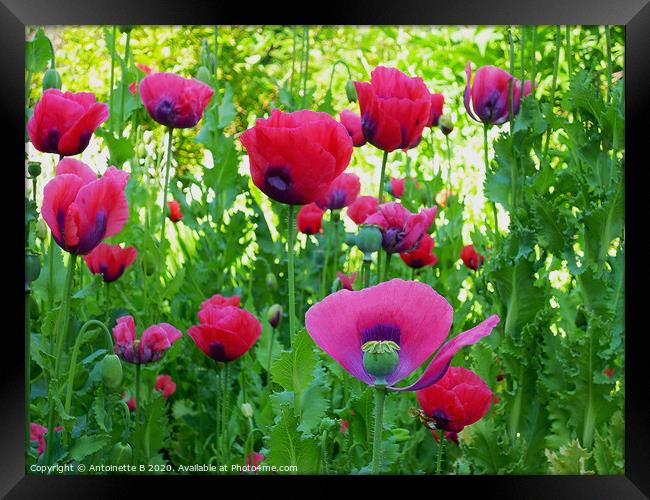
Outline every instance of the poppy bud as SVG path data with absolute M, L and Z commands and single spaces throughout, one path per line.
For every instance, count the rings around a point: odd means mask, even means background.
M 276 329 L 279 324 L 282 317 L 282 307 L 278 304 L 273 304 L 268 310 L 267 319 L 272 328 Z
M 43 241 L 44 241 L 47 236 L 48 232 L 48 230 L 46 222 L 41 218 L 38 219 L 36 226 L 36 233 L 39 239 Z
M 402 428 L 396 428 L 391 430 L 392 435 L 394 440 L 394 442 L 398 443 L 408 441 L 410 438 L 410 433 L 408 429 Z
M 155 252 L 149 251 L 145 253 L 143 261 L 145 274 L 148 276 L 155 274 L 158 267 L 158 262 L 153 253 Z
M 354 81 L 350 80 L 349 79 L 346 83 L 345 89 L 347 98 L 350 103 L 357 102 L 358 98 L 356 88 L 354 84 Z
M 60 90 L 62 86 L 62 81 L 59 73 L 53 68 L 46 71 L 43 77 L 42 84 L 43 91 L 54 88 Z
M 382 245 L 382 233 L 378 227 L 369 225 L 362 225 L 356 236 L 356 245 L 367 256 L 379 250 Z
M 146 157 L 147 153 L 145 144 L 141 142 L 136 146 L 136 152 L 139 158 L 143 158 Z
M 33 178 L 38 177 L 41 173 L 41 166 L 40 162 L 29 161 L 28 166 L 28 171 L 29 175 Z
M 127 465 L 131 463 L 133 454 L 131 446 L 127 443 L 120 443 L 115 444 L 112 448 L 110 458 L 111 462 L 115 465 Z
M 249 403 L 242 403 L 240 408 L 242 413 L 245 418 L 251 418 L 253 415 L 253 409 L 251 404 Z
M 197 74 L 197 79 L 207 84 L 210 84 L 211 76 L 209 70 L 205 66 L 201 66 L 198 71 Z
M 452 132 L 454 127 L 451 119 L 449 115 L 442 115 L 439 119 L 439 126 L 444 135 L 448 135 Z
M 30 254 L 26 254 L 25 259 L 25 265 L 26 273 L 25 278 L 27 283 L 30 283 L 34 281 L 39 277 L 40 273 L 40 262 L 37 256 Z
M 73 390 L 80 390 L 85 384 L 89 377 L 89 370 L 84 367 L 76 371 L 73 383 Z
M 122 366 L 119 357 L 115 354 L 108 354 L 102 359 L 101 372 L 102 381 L 107 388 L 111 390 L 116 390 L 120 385 L 122 381 Z
M 386 385 L 385 378 L 395 372 L 397 368 L 399 360 L 398 352 L 400 348 L 395 342 L 389 341 L 369 341 L 362 346 L 363 356 L 363 365 L 366 372 L 376 377 L 375 385 Z
M 122 25 L 118 27 L 121 33 L 129 33 L 132 31 L 133 27 L 132 25 Z
M 272 291 L 276 291 L 277 289 L 277 279 L 274 273 L 268 273 L 266 276 L 266 285 L 268 289 Z
M 504 374 L 502 370 L 500 368 L 499 371 L 497 375 L 496 380 L 499 382 L 503 380 L 504 378 Z

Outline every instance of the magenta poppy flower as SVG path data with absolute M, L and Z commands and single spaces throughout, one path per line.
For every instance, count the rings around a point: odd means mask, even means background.
M 236 295 L 229 297 L 225 297 L 219 294 L 216 294 L 202 302 L 200 308 L 201 310 L 205 309 L 209 307 L 222 307 L 229 306 L 240 307 L 241 297 Z
M 349 423 L 345 419 L 341 419 L 340 428 L 340 433 L 344 434 L 348 431 L 349 427 Z
M 358 272 L 354 272 L 349 275 L 347 275 L 337 270 L 336 275 L 341 283 L 342 288 L 349 290 L 353 290 L 353 285 L 357 277 Z
M 514 78 L 513 87 L 513 114 L 518 113 L 522 89 L 520 80 L 516 79 L 506 71 L 494 66 L 484 66 L 477 69 L 473 83 L 471 81 L 472 77 L 471 62 L 468 62 L 466 66 L 467 81 L 464 96 L 464 104 L 469 115 L 475 120 L 488 124 L 502 125 L 509 117 L 509 90 L 510 80 Z M 527 97 L 532 91 L 532 82 L 528 79 L 524 84 L 523 94 Z
M 125 391 L 124 391 L 122 395 L 122 398 L 125 402 L 130 411 L 134 411 L 137 409 L 137 405 L 136 400 L 134 396 L 129 396 L 127 400 L 127 395 Z
M 254 453 L 249 453 L 246 457 L 246 465 L 250 467 L 256 467 L 265 459 L 265 455 L 261 454 L 262 453 L 252 452 Z
M 487 385 L 478 375 L 463 367 L 450 367 L 442 377 L 434 384 L 417 391 L 417 399 L 424 412 L 435 421 L 437 428 L 445 431 L 458 433 L 465 427 L 474 423 L 483 417 L 489 409 L 492 399 L 492 393 Z
M 406 179 L 404 178 L 400 179 L 394 178 L 390 178 L 390 192 L 393 196 L 400 199 L 404 192 Z
M 308 235 L 312 235 L 317 233 L 321 230 L 322 220 L 325 211 L 319 207 L 316 203 L 311 203 L 301 207 L 296 216 L 297 227 L 300 232 Z
M 305 317 L 307 331 L 318 346 L 331 356 L 354 377 L 370 385 L 381 384 L 394 391 L 422 389 L 434 383 L 444 375 L 454 355 L 461 347 L 476 343 L 481 338 L 489 334 L 499 321 L 498 316 L 492 316 L 473 328 L 456 336 L 443 345 L 449 331 L 453 316 L 452 306 L 431 287 L 423 283 L 395 279 L 358 291 L 339 290 L 311 307 Z M 414 383 L 406 387 L 395 387 L 398 383 L 410 375 L 438 349 L 437 353 L 420 378 Z M 374 354 L 387 355 L 391 363 L 378 367 Z
M 359 194 L 360 190 L 360 181 L 358 176 L 354 174 L 342 173 L 331 183 L 327 192 L 324 196 L 316 201 L 317 206 L 324 210 L 328 209 L 333 210 L 340 209 L 348 206 L 355 201 Z
M 425 233 L 414 248 L 410 251 L 400 253 L 400 258 L 410 267 L 414 269 L 419 269 L 423 267 L 435 265 L 438 261 L 438 257 L 432 252 L 435 245 L 434 239 L 429 235 Z
M 371 71 L 371 82 L 355 82 L 360 107 L 363 135 L 369 143 L 386 152 L 390 152 L 396 149 L 401 149 L 405 151 L 418 145 L 421 139 L 422 133 L 429 119 L 431 104 L 430 94 L 421 77 L 409 77 L 397 69 L 380 66 Z
M 366 142 L 362 129 L 361 118 L 359 115 L 350 110 L 346 109 L 340 113 L 340 121 L 346 129 L 352 140 L 354 147 L 358 147 L 363 146 Z
M 181 210 L 180 203 L 176 200 L 172 200 L 167 202 L 169 210 L 168 216 L 171 221 L 175 223 L 182 219 L 184 215 Z
M 469 268 L 473 270 L 477 270 L 481 266 L 483 265 L 485 258 L 484 256 L 477 253 L 473 245 L 469 244 L 471 245 L 466 245 L 462 248 L 460 256 L 464 264 Z
M 98 103 L 94 94 L 87 92 L 74 93 L 68 92 L 64 93 L 57 89 L 47 89 L 34 108 L 34 112 L 27 125 L 28 135 L 34 147 L 39 151 L 46 153 L 53 153 L 65 156 L 72 156 L 80 153 L 86 149 L 92 135 L 97 128 L 109 118 L 109 109 L 106 104 Z
M 182 335 L 180 331 L 168 323 L 162 323 L 151 326 L 143 331 L 140 339 L 136 339 L 136 331 L 133 317 L 127 315 L 117 319 L 116 325 L 113 329 L 114 346 L 115 352 L 122 360 L 135 364 L 146 364 L 159 360 L 163 355 Z
M 190 327 L 187 333 L 207 356 L 218 362 L 227 362 L 235 360 L 245 354 L 259 338 L 262 328 L 260 321 L 248 311 L 235 306 L 209 306 L 204 308 L 198 313 L 200 324 Z
M 344 126 L 325 113 L 303 110 L 287 113 L 274 109 L 268 119 L 257 119 L 255 126 L 243 132 L 240 139 L 249 154 L 251 176 L 255 185 L 270 198 L 285 204 L 300 205 L 311 203 L 324 196 L 333 180 L 341 174 L 348 165 L 352 154 L 352 141 Z
M 122 229 L 128 218 L 128 207 L 125 190 L 129 174 L 110 166 L 99 180 L 94 172 L 85 164 L 77 160 L 65 158 L 58 163 L 55 177 L 48 182 L 44 189 L 42 211 L 43 218 L 50 228 L 54 239 L 61 248 L 73 254 L 85 255 L 92 251 L 102 240 L 116 234 Z
M 96 248 L 87 255 L 83 256 L 84 260 L 92 274 L 101 274 L 103 277 L 103 281 L 108 283 L 116 280 L 121 277 L 124 272 L 135 260 L 137 256 L 137 250 L 131 246 L 123 248 L 119 245 L 111 245 L 104 243 L 100 243 Z
M 442 94 L 437 93 L 433 93 L 430 95 L 431 105 L 429 119 L 427 123 L 427 127 L 434 127 L 438 126 L 439 121 L 440 117 L 443 113 L 444 97 Z
M 148 66 L 143 64 L 137 63 L 134 65 L 142 72 L 147 76 L 151 74 L 152 74 L 152 69 Z M 135 95 L 137 90 L 137 81 L 133 81 L 129 86 L 129 90 L 131 94 Z
M 379 226 L 382 232 L 382 246 L 387 253 L 398 253 L 407 252 L 414 248 L 420 239 L 429 229 L 436 214 L 437 208 L 424 209 L 418 214 L 413 214 L 398 202 L 391 202 L 379 205 L 377 213 L 370 215 L 363 224 Z
M 200 120 L 214 92 L 210 86 L 194 78 L 188 79 L 171 73 L 161 72 L 146 76 L 140 83 L 139 88 L 140 97 L 150 116 L 157 122 L 170 128 L 190 128 L 195 126 Z
M 155 389 L 161 393 L 165 399 L 168 399 L 171 395 L 175 393 L 176 389 L 176 385 L 173 381 L 171 376 L 162 374 L 157 376 L 155 384 Z
M 363 224 L 367 218 L 369 216 L 377 211 L 378 203 L 378 198 L 371 196 L 359 196 L 347 209 L 347 215 L 358 225 Z
M 45 451 L 47 438 L 46 437 L 48 430 L 47 428 L 39 424 L 31 422 L 30 425 L 30 441 L 35 441 L 38 443 L 37 452 L 39 456 Z M 59 432 L 63 430 L 62 426 L 55 427 L 55 432 Z

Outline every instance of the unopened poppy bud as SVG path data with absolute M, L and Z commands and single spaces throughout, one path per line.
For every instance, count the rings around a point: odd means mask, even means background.
M 25 259 L 25 265 L 26 273 L 25 278 L 27 283 L 30 283 L 34 281 L 39 277 L 41 268 L 39 258 L 35 255 L 30 254 L 26 254 Z
M 452 121 L 449 115 L 442 115 L 439 119 L 439 126 L 444 135 L 449 135 L 453 130 L 454 126 Z
M 362 225 L 356 236 L 356 245 L 365 255 L 369 255 L 379 250 L 382 245 L 382 233 L 378 227 L 369 225 Z
M 60 74 L 53 68 L 49 68 L 45 73 L 43 77 L 42 84 L 43 91 L 54 88 L 60 90 L 62 86 L 62 82 Z
M 211 77 L 210 72 L 205 66 L 201 66 L 198 71 L 197 74 L 197 79 L 207 84 L 210 84 Z
M 132 25 L 122 25 L 118 27 L 121 33 L 129 33 L 132 31 L 133 27 Z
M 386 385 L 385 378 L 394 373 L 397 368 L 399 360 L 399 347 L 394 341 L 369 341 L 362 346 L 363 356 L 363 366 L 367 373 L 376 377 L 375 385 Z
M 116 443 L 113 447 L 111 451 L 110 459 L 113 465 L 126 465 L 131 464 L 133 455 L 132 448 L 128 443 Z
M 279 324 L 282 317 L 282 307 L 278 304 L 273 304 L 269 309 L 267 315 L 267 319 L 272 328 L 276 329 Z
M 251 418 L 253 415 L 253 409 L 251 404 L 249 403 L 242 403 L 240 408 L 242 413 L 245 418 Z
M 28 166 L 28 172 L 31 178 L 38 177 L 41 173 L 41 166 L 40 162 L 29 161 Z
M 354 81 L 350 80 L 348 80 L 345 87 L 346 95 L 350 103 L 355 102 L 357 102 L 358 98 L 356 89 L 354 83 Z
M 102 359 L 101 372 L 102 381 L 107 388 L 111 390 L 116 390 L 121 385 L 123 373 L 122 370 L 122 366 L 119 357 L 115 354 L 108 354 Z
M 276 291 L 277 289 L 277 285 L 278 285 L 276 276 L 272 273 L 268 273 L 266 276 L 266 284 L 267 288 L 271 291 Z
M 43 218 L 39 218 L 36 225 L 36 233 L 39 239 L 43 240 L 44 241 L 47 236 L 48 232 L 48 228 L 46 223 Z
M 346 232 L 345 235 L 345 244 L 351 247 L 355 245 L 356 243 L 356 234 L 351 232 Z
M 410 433 L 408 429 L 402 428 L 396 428 L 391 430 L 392 435 L 394 440 L 394 442 L 398 443 L 408 441 L 410 438 Z

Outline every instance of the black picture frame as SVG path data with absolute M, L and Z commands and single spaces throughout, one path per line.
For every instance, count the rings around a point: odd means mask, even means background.
M 3 70 L 1 78 L 0 113 L 7 128 L 3 137 L 3 174 L 8 176 L 4 198 L 3 222 L 11 222 L 11 229 L 5 223 L 4 268 L 5 284 L 9 300 L 5 302 L 4 320 L 15 319 L 15 327 L 5 324 L 0 365 L 0 495 L 10 498 L 99 498 L 121 496 L 144 487 L 151 494 L 154 488 L 170 488 L 175 477 L 71 476 L 38 477 L 25 474 L 23 442 L 24 417 L 22 317 L 17 313 L 23 306 L 21 265 L 24 257 L 19 212 L 25 209 L 20 190 L 9 186 L 20 186 L 24 131 L 24 42 L 26 25 L 165 24 L 342 24 L 368 25 L 383 24 L 419 25 L 462 24 L 542 24 L 625 25 L 626 152 L 629 178 L 626 184 L 626 213 L 631 232 L 626 231 L 626 286 L 634 291 L 626 294 L 626 395 L 625 476 L 462 476 L 392 477 L 406 485 L 416 480 L 424 490 L 412 494 L 437 496 L 469 490 L 483 497 L 508 498 L 636 499 L 650 496 L 650 418 L 644 339 L 648 334 L 639 318 L 642 311 L 642 285 L 646 266 L 634 265 L 648 261 L 641 238 L 647 231 L 641 219 L 648 211 L 643 203 L 642 176 L 649 162 L 643 146 L 648 142 L 643 125 L 649 114 L 650 90 L 650 7 L 649 0 L 553 0 L 542 2 L 530 0 L 435 1 L 415 0 L 360 2 L 328 1 L 312 11 L 304 4 L 280 7 L 275 3 L 243 5 L 203 0 L 83 0 L 0 0 L 0 42 Z M 219 477 L 219 481 L 238 481 L 246 488 L 259 483 L 264 487 L 276 482 L 295 481 L 295 477 Z M 327 476 L 327 480 L 336 490 L 344 483 L 361 482 L 361 487 L 384 483 L 385 478 Z M 180 481 L 213 481 L 214 477 L 194 477 Z

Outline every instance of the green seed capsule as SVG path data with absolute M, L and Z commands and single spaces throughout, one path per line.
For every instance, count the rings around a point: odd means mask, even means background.
M 440 128 L 444 135 L 449 135 L 453 130 L 454 126 L 452 121 L 449 115 L 442 115 L 439 119 L 439 120 L 438 124 Z
M 30 283 L 34 281 L 39 277 L 41 268 L 39 258 L 35 255 L 30 254 L 26 254 L 25 259 L 25 267 L 26 271 L 25 278 L 27 283 Z
M 29 161 L 28 166 L 28 172 L 29 174 L 32 178 L 37 177 L 41 174 L 41 166 L 40 162 Z
M 375 226 L 366 225 L 362 225 L 356 237 L 356 245 L 364 254 L 369 255 L 379 250 L 382 245 L 382 234 L 379 228 Z
M 123 375 L 121 362 L 118 356 L 114 354 L 107 354 L 102 361 L 101 372 L 102 381 L 107 388 L 111 390 L 117 390 L 121 384 Z
M 276 291 L 278 285 L 276 276 L 272 273 L 268 273 L 266 276 L 266 284 L 267 288 L 271 291 Z

